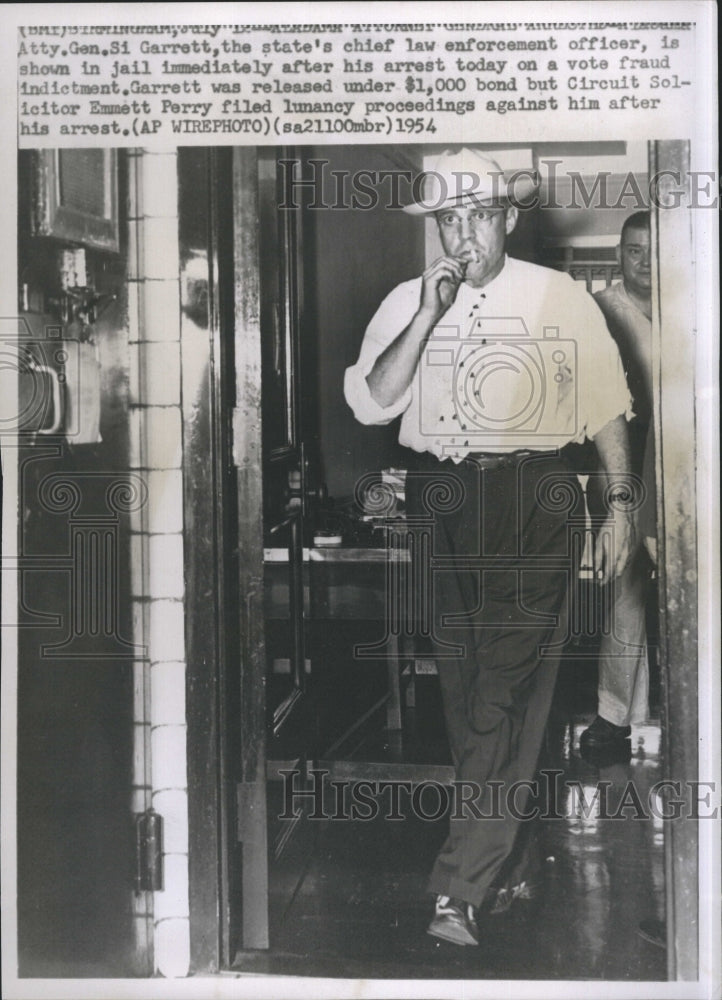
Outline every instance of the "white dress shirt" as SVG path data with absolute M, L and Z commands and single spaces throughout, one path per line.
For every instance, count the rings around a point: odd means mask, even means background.
M 455 301 L 432 331 L 422 351 L 412 382 L 399 399 L 386 408 L 373 401 L 366 379 L 379 355 L 407 327 L 419 307 L 422 282 L 420 277 L 399 285 L 385 298 L 366 329 L 357 363 L 345 371 L 344 393 L 357 419 L 364 424 L 386 424 L 403 413 L 398 442 L 417 451 L 460 462 L 468 453 L 506 453 L 521 450 L 550 451 L 592 437 L 620 413 L 631 417 L 631 403 L 617 346 L 609 333 L 602 313 L 586 290 L 564 273 L 506 257 L 501 272 L 481 290 L 462 283 Z

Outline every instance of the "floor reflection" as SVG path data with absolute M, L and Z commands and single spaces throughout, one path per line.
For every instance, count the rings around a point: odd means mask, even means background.
M 562 703 L 553 716 L 541 766 L 557 770 L 555 806 L 540 824 L 543 864 L 543 892 L 538 900 L 516 903 L 502 916 L 483 915 L 480 920 L 481 942 L 478 949 L 460 948 L 434 940 L 424 933 L 430 914 L 430 898 L 424 894 L 424 880 L 445 834 L 445 819 L 427 823 L 407 814 L 402 821 L 326 822 L 306 877 L 276 934 L 274 951 L 265 955 L 239 954 L 238 966 L 250 971 L 371 978 L 537 979 L 659 981 L 666 979 L 666 952 L 638 936 L 639 921 L 664 918 L 663 830 L 654 786 L 660 779 L 660 725 L 653 721 L 635 731 L 630 762 L 596 769 L 578 756 L 579 735 L 594 715 L 573 713 Z M 396 749 L 418 754 L 412 725 L 395 737 Z M 425 747 L 432 753 L 428 726 L 424 725 Z
M 634 731 L 630 763 L 593 768 L 573 751 L 588 720 L 577 720 L 569 725 L 564 745 L 566 766 L 559 811 L 564 818 L 551 822 L 547 832 L 553 845 L 556 871 L 554 882 L 566 904 L 561 914 L 562 899 L 548 899 L 552 914 L 567 928 L 569 953 L 580 956 L 577 966 L 579 978 L 642 978 L 658 959 L 658 975 L 664 976 L 663 954 L 650 956 L 637 934 L 637 923 L 643 919 L 663 919 L 664 904 L 662 813 L 655 785 L 660 779 L 660 725 L 651 723 Z

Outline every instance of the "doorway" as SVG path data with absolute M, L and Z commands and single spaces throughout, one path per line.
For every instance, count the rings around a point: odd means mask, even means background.
M 215 805 L 221 817 L 217 856 L 220 874 L 216 896 L 197 911 L 199 924 L 218 907 L 220 928 L 219 942 L 198 953 L 200 963 L 211 951 L 220 965 L 258 968 L 258 953 L 271 949 L 284 912 L 290 912 L 305 872 L 310 872 L 320 826 L 312 821 L 314 765 L 336 748 L 324 727 L 325 697 L 334 695 L 334 678 L 315 657 L 314 615 L 329 611 L 329 601 L 358 607 L 362 583 L 379 567 L 338 567 L 328 555 L 310 556 L 338 521 L 329 524 L 320 484 L 325 477 L 342 494 L 355 455 L 366 453 L 375 468 L 393 468 L 397 458 L 392 437 L 379 428 L 364 443 L 342 433 L 338 421 L 317 422 L 319 402 L 303 379 L 304 363 L 320 393 L 336 391 L 333 371 L 353 362 L 358 344 L 340 340 L 334 353 L 320 350 L 312 335 L 324 317 L 311 310 L 305 294 L 310 281 L 327 286 L 320 305 L 330 326 L 346 313 L 363 332 L 365 304 L 345 298 L 361 282 L 340 280 L 345 273 L 392 285 L 416 272 L 425 250 L 409 239 L 408 274 L 390 274 L 402 266 L 393 244 L 381 245 L 379 275 L 366 269 L 346 216 L 332 219 L 338 226 L 337 243 L 321 247 L 311 213 L 277 211 L 289 194 L 280 161 L 298 159 L 293 151 L 236 149 L 212 168 L 209 182 L 219 227 L 212 239 L 220 354 L 226 374 L 213 373 L 216 421 L 223 428 L 221 460 L 226 461 L 224 502 L 216 513 L 225 533 L 216 551 L 224 556 L 224 626 L 218 630 L 219 656 L 223 663 L 214 710 L 221 723 L 214 751 L 219 782 Z M 697 875 L 694 835 L 680 850 L 666 852 L 666 894 L 669 977 L 692 978 L 696 964 L 696 900 L 689 890 Z M 674 486 L 660 478 L 666 449 L 694 439 L 693 425 L 679 420 L 678 404 L 659 392 L 657 406 L 662 455 L 658 460 L 659 505 L 665 550 L 677 554 L 665 563 L 661 581 L 665 608 L 693 558 L 689 520 L 682 526 L 669 504 Z M 680 636 L 668 611 L 662 622 L 664 729 L 685 733 L 676 753 L 666 749 L 665 777 L 689 779 L 694 773 L 696 691 L 687 675 L 682 691 L 663 665 Z M 376 712 L 387 722 L 389 674 L 381 669 L 367 692 L 369 700 L 358 715 Z M 652 165 L 660 171 L 669 162 L 686 171 L 684 144 L 658 143 L 652 147 Z M 655 234 L 658 262 L 686 226 L 658 214 Z M 668 305 L 658 266 L 655 338 L 669 328 L 675 305 Z M 337 441 L 339 458 L 332 468 L 324 468 L 322 442 Z M 693 370 L 686 373 L 685 390 L 693 398 Z M 692 334 L 683 324 L 675 335 L 684 343 Z M 658 349 L 656 361 L 663 376 L 665 360 Z M 695 651 L 689 646 L 682 653 L 693 664 Z M 685 899 L 685 919 L 677 919 L 681 899 Z M 302 170 L 314 171 L 307 151 Z M 372 231 L 374 223 L 367 213 L 362 224 Z M 355 725 L 353 720 L 336 735 L 340 738 Z M 287 811 L 289 782 L 294 807 Z M 227 522 L 229 504 L 236 524 Z

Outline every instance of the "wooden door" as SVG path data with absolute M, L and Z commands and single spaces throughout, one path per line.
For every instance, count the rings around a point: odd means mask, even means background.
M 273 923 L 280 920 L 301 875 L 313 832 L 303 818 L 279 819 L 283 806 L 282 772 L 293 771 L 294 788 L 303 786 L 315 749 L 315 710 L 306 682 L 303 548 L 308 490 L 306 452 L 301 398 L 302 362 L 299 338 L 303 311 L 299 213 L 281 211 L 277 175 L 277 152 L 235 149 L 233 171 L 236 402 L 233 421 L 234 463 L 237 470 L 239 574 L 240 698 L 239 763 L 237 789 L 237 834 L 241 847 L 240 945 L 243 950 L 270 946 Z M 275 588 L 265 588 L 265 554 L 272 548 L 277 555 Z

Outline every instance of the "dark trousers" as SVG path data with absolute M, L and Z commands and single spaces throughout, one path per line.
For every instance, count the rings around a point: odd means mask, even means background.
M 584 516 L 577 479 L 560 457 L 549 454 L 524 458 L 518 465 L 483 471 L 470 459 L 458 465 L 427 459 L 407 479 L 407 509 L 409 518 L 428 516 L 435 496 L 443 496 L 433 515 L 433 644 L 441 685 L 446 726 L 458 783 L 463 781 L 483 819 L 468 807 L 463 818 L 450 818 L 450 831 L 430 875 L 429 892 L 457 897 L 477 906 L 511 854 L 528 797 L 527 783 L 533 780 L 554 689 L 565 624 L 566 595 L 576 569 L 569 520 Z M 432 488 L 435 479 L 456 491 L 454 498 Z M 458 655 L 448 655 L 455 643 Z

